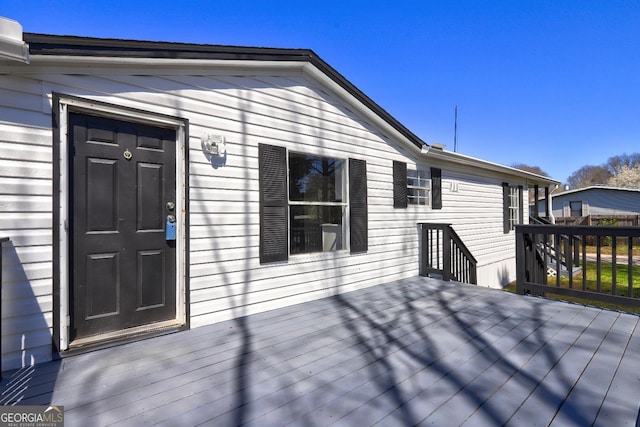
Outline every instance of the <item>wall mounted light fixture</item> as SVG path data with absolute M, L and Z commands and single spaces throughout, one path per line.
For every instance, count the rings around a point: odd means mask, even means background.
M 226 141 L 224 136 L 218 135 L 204 134 L 201 139 L 202 147 L 203 152 L 208 155 L 220 157 L 224 157 L 226 153 Z

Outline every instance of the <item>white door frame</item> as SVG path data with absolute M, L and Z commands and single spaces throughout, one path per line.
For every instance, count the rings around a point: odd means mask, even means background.
M 54 160 L 59 163 L 59 206 L 59 223 L 54 225 L 58 227 L 59 243 L 59 257 L 53 261 L 58 264 L 59 278 L 59 306 L 53 308 L 59 311 L 60 324 L 53 326 L 59 328 L 59 351 L 66 351 L 70 345 L 69 329 L 71 321 L 70 304 L 70 274 L 68 261 L 71 255 L 69 252 L 71 236 L 69 232 L 69 188 L 68 115 L 69 111 L 96 115 L 154 126 L 173 127 L 176 131 L 176 219 L 178 226 L 176 245 L 176 321 L 183 325 L 188 323 L 187 314 L 186 263 L 187 243 L 186 239 L 187 201 L 186 186 L 187 174 L 187 121 L 177 118 L 140 110 L 129 109 L 91 100 L 58 94 L 59 139 L 53 142 L 59 146 L 59 158 Z

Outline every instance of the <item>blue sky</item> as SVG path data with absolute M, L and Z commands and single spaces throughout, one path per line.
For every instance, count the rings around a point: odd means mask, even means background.
M 58 1 L 0 0 L 0 15 L 19 21 L 26 32 L 229 45 L 311 49 L 427 143 L 442 143 L 453 151 L 454 107 L 458 106 L 458 152 L 502 164 L 524 163 L 539 167 L 562 182 L 572 173 L 586 164 L 601 164 L 613 155 L 640 152 L 640 1 L 622 0 L 414 1 L 308 1 L 170 1 L 72 0 Z

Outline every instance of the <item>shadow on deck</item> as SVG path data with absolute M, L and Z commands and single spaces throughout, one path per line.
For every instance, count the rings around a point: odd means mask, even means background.
M 638 316 L 508 293 L 479 287 L 421 277 L 416 277 L 286 308 L 42 364 L 6 376 L 2 383 L 2 404 L 63 404 L 67 425 L 104 425 L 114 423 L 129 425 L 334 425 L 529 425 L 533 423 L 544 425 L 635 425 L 638 415 L 640 329 Z

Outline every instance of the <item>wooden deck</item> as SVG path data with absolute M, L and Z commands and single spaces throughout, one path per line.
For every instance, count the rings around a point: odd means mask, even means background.
M 143 425 L 290 426 L 398 426 L 431 425 L 441 426 L 534 425 L 583 426 L 592 424 L 606 426 L 636 425 L 640 406 L 640 328 L 638 316 L 502 292 L 478 287 L 418 277 L 244 318 L 71 357 L 6 375 L 2 383 L 2 404 L 64 404 L 66 426 Z

